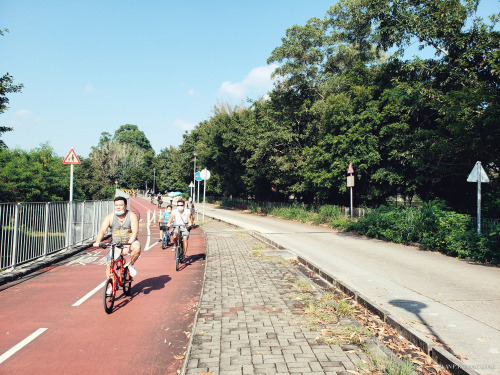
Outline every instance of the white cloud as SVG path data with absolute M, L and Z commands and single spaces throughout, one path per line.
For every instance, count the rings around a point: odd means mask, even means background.
M 198 124 L 194 123 L 190 123 L 179 119 L 175 119 L 173 125 L 174 123 L 174 126 L 182 130 L 186 130 L 189 131 L 193 129 Z
M 94 89 L 94 88 L 92 84 L 87 84 L 85 87 L 84 91 L 87 93 L 89 93 L 95 90 Z
M 251 95 L 261 96 L 265 94 L 273 88 L 273 81 L 270 76 L 279 65 L 273 64 L 255 68 L 251 70 L 247 76 L 242 81 L 234 83 L 230 81 L 222 82 L 219 92 L 223 94 L 227 94 L 230 96 L 242 99 Z
M 24 126 L 29 124 L 32 123 L 36 123 L 40 121 L 39 117 L 34 116 L 32 112 L 28 110 L 18 110 L 14 112 L 14 116 L 11 120 L 6 122 L 7 126 L 14 127 Z
M 32 117 L 32 115 L 31 111 L 27 110 L 19 110 L 15 112 L 15 116 L 20 118 L 23 119 L 28 119 Z

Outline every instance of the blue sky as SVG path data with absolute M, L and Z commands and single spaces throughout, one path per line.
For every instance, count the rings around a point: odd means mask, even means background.
M 10 29 L 0 40 L 0 74 L 10 73 L 17 83 L 24 83 L 22 93 L 9 94 L 9 108 L 0 118 L 0 124 L 13 127 L 14 131 L 3 134 L 2 139 L 11 148 L 32 149 L 47 141 L 62 158 L 73 148 L 79 157 L 87 157 L 91 147 L 97 145 L 102 132 L 114 133 L 122 124 L 135 124 L 146 134 L 156 152 L 170 145 L 178 146 L 182 141 L 182 133 L 211 116 L 213 107 L 222 99 L 239 105 L 247 97 L 255 99 L 273 88 L 269 76 L 273 68 L 265 62 L 275 47 L 279 46 L 287 28 L 295 24 L 303 25 L 312 17 L 323 17 L 335 0 L 254 0 L 250 1 L 226 0 L 93 0 L 0 0 L 0 29 Z M 491 12 L 500 10 L 498 0 L 483 0 L 483 6 Z

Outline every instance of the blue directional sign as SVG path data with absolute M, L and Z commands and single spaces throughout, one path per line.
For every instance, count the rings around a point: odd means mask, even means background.
M 197 181 L 201 181 L 203 180 L 200 174 L 200 172 L 196 172 L 195 175 L 195 180 Z

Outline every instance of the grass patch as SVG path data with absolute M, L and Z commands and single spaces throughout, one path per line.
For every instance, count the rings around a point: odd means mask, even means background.
M 366 369 L 362 364 L 360 367 L 362 370 L 366 370 L 369 372 L 374 372 L 374 371 L 388 375 L 413 375 L 417 374 L 417 372 L 414 364 L 406 359 L 395 360 L 395 359 L 386 357 L 382 358 L 371 355 L 369 355 L 371 362 Z
M 309 301 L 305 306 L 305 314 L 309 323 L 311 323 L 316 326 L 321 325 L 336 324 L 341 318 L 352 315 L 353 310 L 349 303 L 344 299 L 338 297 L 335 293 L 328 292 L 321 295 L 320 297 L 313 301 Z

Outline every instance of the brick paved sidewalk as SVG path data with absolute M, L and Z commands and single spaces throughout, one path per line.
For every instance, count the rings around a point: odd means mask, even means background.
M 231 374 L 341 374 L 348 371 L 356 371 L 356 364 L 367 358 L 362 353 L 343 349 L 337 345 L 330 346 L 315 340 L 319 332 L 311 330 L 301 323 L 303 307 L 289 295 L 298 290 L 294 287 L 298 280 L 309 280 L 293 267 L 288 264 L 257 255 L 263 244 L 248 234 L 224 223 L 208 220 L 203 227 L 207 242 L 207 261 L 204 287 L 199 305 L 199 312 L 195 323 L 191 345 L 188 351 L 184 370 L 187 375 L 211 373 L 218 375 Z

